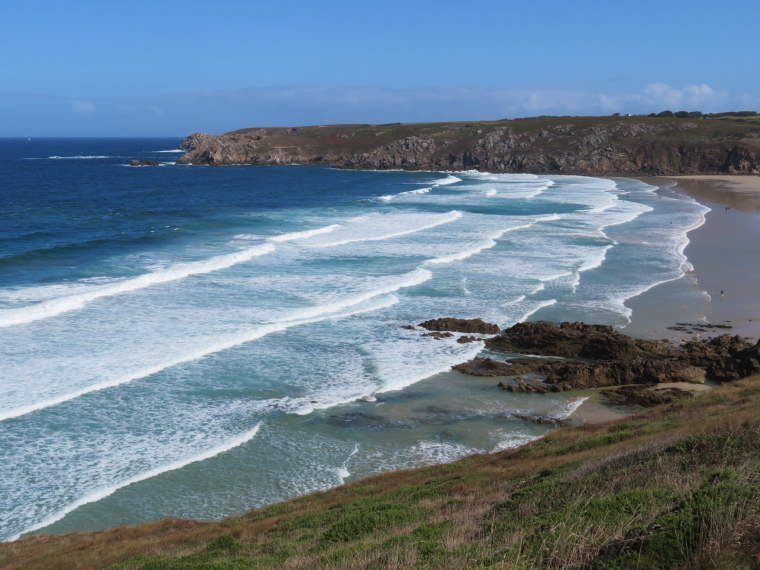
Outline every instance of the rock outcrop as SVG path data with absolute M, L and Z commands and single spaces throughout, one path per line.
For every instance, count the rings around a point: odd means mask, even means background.
M 694 394 L 692 392 L 673 387 L 667 388 L 658 388 L 652 385 L 630 385 L 600 391 L 609 403 L 625 406 L 638 407 L 652 407 L 658 405 L 691 398 Z
M 377 169 L 480 170 L 498 172 L 611 175 L 648 175 L 697 173 L 760 174 L 760 126 L 720 121 L 640 117 L 537 117 L 537 118 L 469 123 L 442 123 L 375 125 L 338 125 L 313 127 L 244 129 L 220 135 L 193 133 L 179 147 L 188 152 L 177 161 L 183 164 L 218 165 L 245 164 L 327 164 L 342 168 Z
M 158 161 L 146 160 L 141 160 L 134 159 L 130 161 L 130 166 L 158 166 L 159 162 Z
M 439 318 L 419 323 L 419 326 L 430 331 L 449 331 L 465 333 L 492 334 L 498 334 L 500 330 L 497 324 L 487 323 L 480 319 Z
M 637 339 L 621 334 L 608 326 L 573 323 L 518 323 L 500 335 L 485 340 L 486 347 L 495 351 L 558 357 L 562 358 L 513 358 L 506 362 L 477 357 L 452 368 L 463 373 L 476 376 L 514 378 L 513 382 L 501 383 L 500 387 L 510 391 L 543 392 L 637 384 L 657 384 L 669 382 L 702 383 L 707 377 L 724 382 L 743 378 L 760 372 L 760 341 L 754 345 L 740 337 L 726 334 L 704 342 L 689 341 L 680 350 L 662 342 Z M 533 378 L 522 378 L 529 374 Z
M 616 331 L 610 326 L 563 322 L 558 326 L 552 323 L 538 322 L 523 322 L 515 325 L 500 335 L 486 341 L 486 346 L 493 350 L 515 353 L 603 360 L 630 359 L 638 357 L 674 358 L 679 354 L 677 350 L 659 342 L 633 338 Z
M 508 362 L 501 362 L 488 358 L 477 358 L 462 364 L 456 365 L 452 368 L 469 375 L 494 377 L 501 376 L 511 377 L 532 374 L 544 377 L 543 383 L 546 387 L 546 391 L 559 391 L 641 383 L 687 382 L 700 383 L 705 382 L 705 371 L 688 363 L 665 359 L 650 359 L 638 357 L 627 359 L 589 362 L 585 361 L 530 358 L 513 359 Z
M 760 340 L 754 345 L 738 335 L 725 334 L 707 341 L 689 341 L 684 345 L 682 358 L 698 366 L 705 368 L 709 377 L 722 382 L 729 382 L 760 373 Z

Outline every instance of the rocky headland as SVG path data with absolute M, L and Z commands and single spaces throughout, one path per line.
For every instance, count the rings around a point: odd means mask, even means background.
M 474 169 L 492 172 L 595 175 L 760 174 L 760 125 L 712 120 L 638 116 L 634 117 L 542 117 L 497 121 L 370 125 L 338 125 L 285 128 L 249 128 L 218 135 L 195 133 L 186 138 L 179 148 L 187 152 L 177 160 L 179 164 L 212 165 L 262 165 L 321 164 L 353 169 L 463 170 Z

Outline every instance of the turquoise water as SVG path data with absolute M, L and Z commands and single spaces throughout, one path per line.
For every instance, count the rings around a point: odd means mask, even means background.
M 306 166 L 206 168 L 174 165 L 176 139 L 54 139 L 34 141 L 0 140 L 0 347 L 0 540 L 34 531 L 65 532 L 137 523 L 172 516 L 211 520 L 378 472 L 433 463 L 518 445 L 541 435 L 548 429 L 514 416 L 526 414 L 567 417 L 583 399 L 573 395 L 533 396 L 500 392 L 491 380 L 471 379 L 449 371 L 451 366 L 479 354 L 483 345 L 427 338 L 399 327 L 442 316 L 479 317 L 506 327 L 523 320 L 579 320 L 625 327 L 632 313 L 625 302 L 659 283 L 681 278 L 690 267 L 683 254 L 688 230 L 701 224 L 706 209 L 692 200 L 633 180 L 583 177 L 420 172 L 358 172 Z M 131 158 L 161 160 L 160 167 L 126 167 Z

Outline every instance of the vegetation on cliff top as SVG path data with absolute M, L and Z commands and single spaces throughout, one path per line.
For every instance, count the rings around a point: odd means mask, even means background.
M 178 162 L 211 165 L 254 164 L 327 164 L 343 168 L 404 169 L 477 169 L 498 172 L 527 172 L 549 174 L 643 175 L 689 173 L 715 173 L 760 174 L 760 124 L 753 121 L 691 119 L 635 116 L 631 117 L 540 117 L 495 121 L 370 125 L 336 125 L 281 128 L 250 128 L 214 136 L 195 132 L 181 146 L 188 151 Z
M 154 524 L 59 536 L 37 536 L 0 546 L 0 565 L 4 568 L 100 568 L 111 564 L 113 569 L 230 568 L 585 568 L 602 570 L 644 568 L 759 568 L 760 546 L 760 377 L 756 376 L 717 389 L 693 399 L 654 408 L 614 423 L 564 428 L 521 448 L 488 455 L 477 455 L 450 464 L 380 475 L 213 523 L 168 519 Z

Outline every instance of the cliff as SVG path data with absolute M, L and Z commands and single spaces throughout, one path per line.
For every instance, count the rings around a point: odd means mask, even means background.
M 179 146 L 187 153 L 178 159 L 178 164 L 215 165 L 253 164 L 257 165 L 322 164 L 355 169 L 461 170 L 474 169 L 496 172 L 601 175 L 718 174 L 760 174 L 760 125 L 710 120 L 651 117 L 538 117 L 528 119 L 476 122 L 369 125 L 339 125 L 284 128 L 260 128 L 244 129 L 220 135 L 192 134 Z

